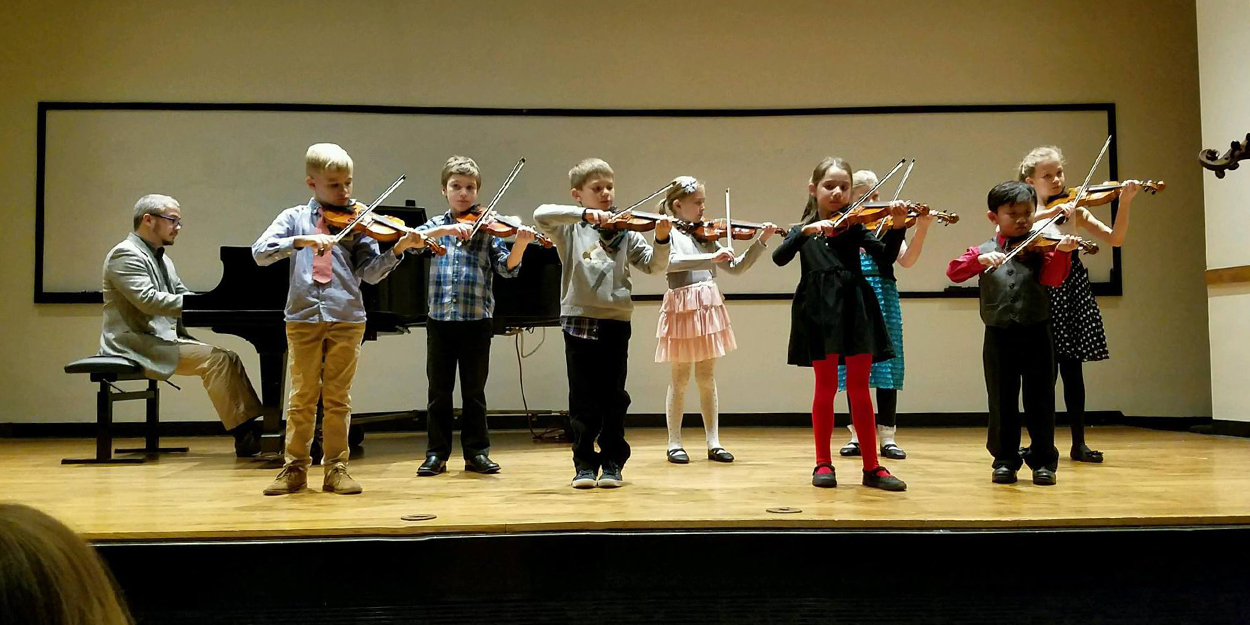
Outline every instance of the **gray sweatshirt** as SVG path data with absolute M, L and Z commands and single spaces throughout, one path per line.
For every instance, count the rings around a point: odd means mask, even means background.
M 656 244 L 654 248 L 637 232 L 627 231 L 615 251 L 610 255 L 601 244 L 599 231 L 582 219 L 583 207 L 556 205 L 542 205 L 534 212 L 536 227 L 550 238 L 556 246 L 562 264 L 561 301 L 561 315 L 629 321 L 633 310 L 629 264 L 648 275 L 666 270 L 669 258 L 669 243 Z
M 667 277 L 669 289 L 673 289 L 713 279 L 719 268 L 733 275 L 741 274 L 751 267 L 762 254 L 765 247 L 758 239 L 743 253 L 739 254 L 733 261 L 717 264 L 711 261 L 723 247 L 717 242 L 706 242 L 700 241 L 674 228 L 672 235 Z

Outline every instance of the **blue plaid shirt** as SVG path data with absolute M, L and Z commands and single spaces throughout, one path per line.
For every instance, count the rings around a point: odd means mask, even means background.
M 480 231 L 470 240 L 462 243 L 454 236 L 445 236 L 435 239 L 448 250 L 445 256 L 435 255 L 431 261 L 428 294 L 429 317 L 439 321 L 471 321 L 492 318 L 494 308 L 492 285 L 494 272 L 505 278 L 515 277 L 519 273 L 520 265 L 510 270 L 506 267 L 510 251 L 502 239 Z M 456 223 L 450 211 L 431 219 L 417 229 L 422 231 Z

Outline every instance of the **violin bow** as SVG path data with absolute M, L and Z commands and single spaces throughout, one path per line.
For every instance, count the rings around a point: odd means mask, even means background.
M 899 198 L 903 189 L 916 162 L 914 158 L 912 158 L 905 171 L 898 187 L 891 201 L 897 201 Z M 884 230 L 885 224 L 887 220 L 883 218 L 874 231 L 874 235 L 879 238 Z
M 733 246 L 733 228 L 730 211 L 730 192 L 729 188 L 726 188 L 725 193 L 726 216 L 727 234 L 727 247 L 731 253 L 734 253 Z
M 674 181 L 658 189 L 646 197 L 625 208 L 610 214 L 610 220 L 614 219 L 648 202 L 658 196 L 666 192 L 672 187 L 677 185 L 678 183 Z
M 497 203 L 509 187 L 527 160 L 523 156 L 517 162 L 491 200 L 475 221 L 469 237 L 464 240 L 471 240 L 477 233 L 483 225 L 489 221 Z M 457 239 L 457 245 L 462 245 L 465 241 Z
M 899 161 L 890 171 L 862 196 L 848 207 L 844 209 L 841 217 L 834 222 L 834 228 L 839 227 L 851 215 L 852 211 L 867 201 L 870 196 L 902 167 L 906 161 L 905 157 Z
M 351 232 L 352 228 L 367 216 L 399 186 L 406 180 L 406 175 L 401 175 L 392 185 L 362 211 L 357 215 L 343 228 L 334 237 L 334 244 L 338 244 L 347 234 Z
M 1031 234 L 1006 256 L 1002 264 L 1007 263 L 1041 235 L 1044 229 L 1057 222 L 1064 215 L 1060 212 L 1049 219 L 1040 227 L 1035 228 Z M 1109 135 L 1093 165 L 1089 171 L 1084 182 L 1078 191 L 1073 201 L 1074 205 L 1079 205 L 1080 200 L 1086 195 L 1094 173 L 1107 152 L 1113 136 Z M 987 269 L 985 273 L 993 273 L 998 267 L 992 266 Z

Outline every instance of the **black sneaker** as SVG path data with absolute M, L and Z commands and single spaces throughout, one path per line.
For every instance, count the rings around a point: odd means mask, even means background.
M 1032 476 L 1032 480 L 1035 485 L 1055 485 L 1057 480 L 1055 472 L 1047 468 L 1042 467 L 1033 471 Z
M 1007 466 L 1000 466 L 993 469 L 992 482 L 999 484 L 1011 484 L 1017 482 L 1017 471 Z
M 590 489 L 595 487 L 596 483 L 596 472 L 591 469 L 578 469 L 571 483 L 572 487 L 579 489 Z
M 879 466 L 874 469 L 863 471 L 862 485 L 887 491 L 900 492 L 906 490 L 906 484 L 900 479 L 892 475 L 883 466 Z
M 605 488 L 609 489 L 618 488 L 623 485 L 623 479 L 621 473 L 621 468 L 611 463 L 605 463 L 601 474 L 597 482 L 598 488 Z

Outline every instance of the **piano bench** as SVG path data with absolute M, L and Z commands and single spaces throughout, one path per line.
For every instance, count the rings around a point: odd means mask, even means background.
M 96 454 L 94 458 L 67 458 L 62 460 L 62 464 L 136 464 L 145 462 L 148 455 L 171 452 L 188 452 L 186 447 L 159 447 L 159 392 L 157 380 L 147 378 L 142 367 L 137 363 L 127 358 L 112 356 L 94 356 L 75 361 L 63 367 L 67 374 L 88 374 L 92 382 L 97 383 Z M 120 401 L 141 400 L 146 400 L 145 445 L 141 448 L 112 449 L 113 429 L 113 403 Z M 114 381 L 148 380 L 147 389 L 142 391 L 126 391 L 115 386 Z M 144 454 L 138 457 L 114 458 L 113 452 Z

